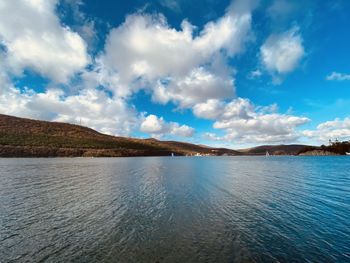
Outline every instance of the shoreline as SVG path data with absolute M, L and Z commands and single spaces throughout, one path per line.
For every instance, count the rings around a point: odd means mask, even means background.
M 250 148 L 237 150 L 229 148 L 218 148 L 204 145 L 178 141 L 157 140 L 152 138 L 147 139 L 115 136 L 100 133 L 90 128 L 73 124 L 65 123 L 43 121 L 21 118 L 0 114 L 0 157 L 18 158 L 25 157 L 39 158 L 72 157 L 136 157 L 161 156 L 264 156 L 268 153 L 272 156 L 325 156 L 344 155 L 350 151 L 350 142 L 336 142 L 329 145 L 316 146 L 297 144 L 261 145 Z

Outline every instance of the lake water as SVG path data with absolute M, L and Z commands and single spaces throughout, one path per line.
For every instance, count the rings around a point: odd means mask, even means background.
M 275 262 L 350 262 L 350 156 L 330 157 L 204 157 L 85 159 L 0 159 L 0 262 Z

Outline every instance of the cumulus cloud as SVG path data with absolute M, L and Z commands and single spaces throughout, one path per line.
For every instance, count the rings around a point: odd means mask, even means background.
M 104 54 L 100 58 L 102 64 L 112 73 L 118 75 L 120 89 L 127 87 L 134 91 L 141 87 L 148 88 L 154 93 L 153 100 L 162 103 L 173 102 L 178 103 L 180 107 L 190 107 L 196 103 L 206 101 L 202 98 L 211 99 L 232 97 L 234 93 L 234 81 L 230 69 L 221 70 L 226 66 L 225 58 L 233 56 L 242 51 L 244 44 L 249 38 L 251 23 L 251 13 L 254 1 L 236 1 L 227 10 L 226 14 L 216 21 L 207 23 L 201 31 L 196 32 L 196 27 L 186 20 L 182 22 L 180 31 L 171 27 L 164 16 L 160 15 L 136 14 L 128 16 L 123 24 L 112 30 L 107 38 Z
M 1 1 L 0 8 L 0 42 L 5 46 L 7 66 L 15 74 L 21 74 L 24 69 L 30 69 L 57 82 L 67 82 L 70 77 L 75 73 L 83 69 L 89 62 L 89 58 L 84 40 L 76 33 L 69 28 L 61 25 L 59 20 L 55 13 L 55 8 L 58 0 L 29 0 L 27 1 L 15 0 L 9 1 Z
M 315 130 L 307 130 L 303 131 L 303 134 L 307 137 L 315 139 L 321 142 L 328 142 L 329 139 L 334 140 L 336 139 L 341 140 L 349 140 L 350 138 L 350 118 L 348 117 L 342 120 L 338 118 L 332 121 L 329 121 L 319 124 Z
M 76 94 L 67 95 L 63 90 L 56 88 L 52 88 L 42 93 L 38 93 L 31 89 L 27 88 L 21 91 L 10 83 L 4 74 L 0 74 L 0 85 L 1 89 L 0 96 L 0 113 L 5 114 L 44 120 L 65 122 L 87 126 L 104 133 L 116 135 L 130 135 L 138 126 L 139 121 L 136 110 L 128 105 L 126 101 L 120 98 L 110 96 L 102 90 L 92 89 L 84 89 Z
M 183 78 L 174 80 L 169 80 L 170 83 L 164 84 L 159 80 L 153 91 L 153 100 L 158 102 L 165 103 L 172 101 L 179 104 L 180 108 L 187 108 L 206 101 L 210 98 L 212 99 L 229 98 L 234 96 L 234 83 L 232 79 L 225 79 L 219 76 L 209 72 L 202 67 L 200 67 L 192 70 L 188 75 Z
M 141 131 L 145 133 L 151 134 L 152 137 L 156 138 L 160 138 L 166 135 L 173 135 L 183 137 L 192 137 L 194 133 L 195 130 L 193 128 L 186 125 L 181 125 L 181 127 L 178 123 L 174 122 L 166 122 L 162 117 L 158 117 L 155 115 L 151 114 L 144 118 L 144 119 L 140 126 L 140 131 Z
M 309 119 L 302 117 L 280 114 L 260 114 L 255 113 L 251 119 L 237 119 L 218 121 L 214 123 L 214 128 L 223 129 L 227 132 L 227 138 L 231 139 L 239 139 L 244 142 L 288 142 L 296 140 L 301 136 L 296 131 L 297 127 L 306 123 L 309 122 Z
M 276 113 L 277 110 L 274 104 L 268 107 L 261 107 L 253 105 L 248 99 L 239 98 L 227 103 L 215 100 L 208 101 L 207 103 L 197 105 L 194 109 L 194 114 L 199 117 L 216 120 L 213 126 L 215 129 L 219 129 L 225 131 L 226 135 L 221 137 L 212 134 L 207 138 L 213 138 L 216 140 L 235 141 L 247 143 L 276 142 L 289 142 L 298 139 L 300 136 L 296 128 L 310 121 L 308 118 L 295 116 L 287 114 L 282 114 Z
M 225 103 L 221 101 L 217 100 L 209 100 L 205 103 L 197 104 L 193 109 L 194 114 L 198 117 L 206 119 L 219 120 L 226 120 L 234 118 L 247 119 L 251 118 L 250 115 L 254 110 L 254 107 L 248 99 L 238 98 L 228 103 Z
M 332 81 L 332 80 L 341 81 L 350 80 L 350 74 L 345 74 L 336 72 L 332 72 L 331 74 L 326 77 L 326 79 Z
M 218 117 L 222 115 L 225 109 L 225 105 L 222 101 L 215 99 L 210 99 L 205 102 L 196 104 L 193 108 L 193 112 L 195 116 L 201 118 L 205 119 L 214 120 L 218 118 Z
M 266 69 L 272 73 L 285 74 L 290 72 L 294 70 L 298 65 L 305 53 L 304 48 L 302 44 L 302 38 L 299 33 L 296 27 L 288 31 L 281 34 L 277 34 L 270 35 L 266 41 L 260 49 L 261 57 L 262 64 L 266 67 Z

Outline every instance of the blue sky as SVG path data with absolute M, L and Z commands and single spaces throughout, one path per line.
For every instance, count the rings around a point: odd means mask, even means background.
M 20 0 L 8 1 L 0 0 L 0 113 L 37 119 L 78 123 L 109 134 L 146 138 L 151 137 L 166 140 L 179 140 L 216 146 L 240 148 L 263 144 L 298 143 L 316 144 L 325 143 L 330 139 L 350 140 L 350 40 L 349 1 L 236 0 L 230 1 L 198 0 L 188 1 L 183 0 L 123 1 L 99 0 Z

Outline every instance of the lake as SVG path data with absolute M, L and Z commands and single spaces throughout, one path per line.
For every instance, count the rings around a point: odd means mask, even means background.
M 77 158 L 41 159 L 0 159 L 0 262 L 276 262 L 350 262 L 350 157 L 345 156 L 325 157 L 217 157 L 109 158 L 97 159 Z

